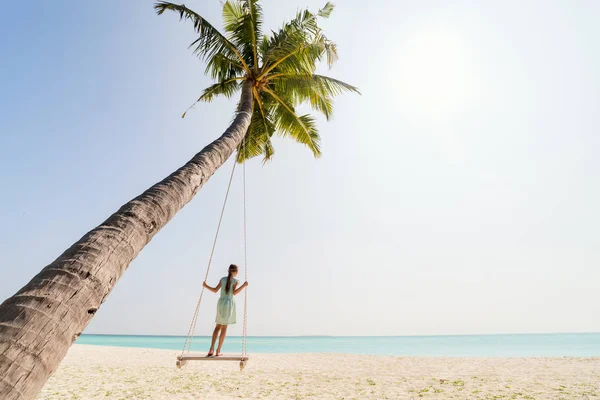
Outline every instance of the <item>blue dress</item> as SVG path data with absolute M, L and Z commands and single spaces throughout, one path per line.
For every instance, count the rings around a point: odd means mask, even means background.
M 217 308 L 216 323 L 223 325 L 230 325 L 236 323 L 236 304 L 235 299 L 233 293 L 233 289 L 238 281 L 234 277 L 232 280 L 230 290 L 226 294 L 227 277 L 223 277 L 221 280 L 221 288 L 220 297 L 217 304 Z

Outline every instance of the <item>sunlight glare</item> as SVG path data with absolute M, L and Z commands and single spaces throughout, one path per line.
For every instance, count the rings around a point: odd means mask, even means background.
M 396 68 L 398 91 L 401 102 L 409 113 L 435 120 L 445 120 L 470 107 L 473 103 L 477 88 L 472 59 L 466 41 L 453 29 L 433 29 L 429 28 L 414 32 L 399 48 Z

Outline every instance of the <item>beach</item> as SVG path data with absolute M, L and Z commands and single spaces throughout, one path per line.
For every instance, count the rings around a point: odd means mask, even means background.
M 339 399 L 538 399 L 600 399 L 600 358 L 479 358 L 370 356 L 338 354 L 251 354 L 249 363 L 240 374 L 238 362 L 218 361 L 191 361 L 184 369 L 178 370 L 175 366 L 176 350 L 98 346 L 75 344 L 41 392 L 37 399 Z

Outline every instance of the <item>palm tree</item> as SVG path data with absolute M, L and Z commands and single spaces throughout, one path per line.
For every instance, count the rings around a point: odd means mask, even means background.
M 198 37 L 191 45 L 194 51 L 206 64 L 206 72 L 217 82 L 204 90 L 197 101 L 211 101 L 219 95 L 230 97 L 241 91 L 234 120 L 223 135 L 204 148 L 182 167 L 123 206 L 103 223 L 86 234 L 37 275 L 24 287 L 0 305 L 0 399 L 32 399 L 56 368 L 74 342 L 105 300 L 130 263 L 159 230 L 194 196 L 221 165 L 237 150 L 237 163 L 261 155 L 266 162 L 275 154 L 271 140 L 274 134 L 291 138 L 308 147 L 317 158 L 320 154 L 319 137 L 314 118 L 309 115 L 300 115 L 295 111 L 298 105 L 306 103 L 329 119 L 332 113 L 332 97 L 345 91 L 358 92 L 357 88 L 332 78 L 315 74 L 318 63 L 324 60 L 330 66 L 337 58 L 336 45 L 326 38 L 318 24 L 319 18 L 328 18 L 334 6 L 328 3 L 319 12 L 301 11 L 280 29 L 268 35 L 262 33 L 262 11 L 258 0 L 229 0 L 223 4 L 224 35 L 198 14 L 185 6 L 164 2 L 155 3 L 158 15 L 170 10 L 192 22 Z

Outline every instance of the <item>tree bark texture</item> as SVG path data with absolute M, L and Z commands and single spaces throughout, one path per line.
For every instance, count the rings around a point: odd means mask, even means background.
M 233 122 L 222 136 L 207 146 L 182 167 L 166 178 L 123 206 L 103 223 L 86 234 L 49 265 L 44 268 L 24 287 L 0 305 L 0 400 L 33 399 L 49 377 L 56 369 L 70 347 L 93 317 L 131 262 L 159 230 L 166 225 L 183 206 L 189 202 L 211 176 L 233 153 L 241 142 L 250 124 L 253 104 L 252 84 L 249 80 L 243 86 L 238 112 Z

